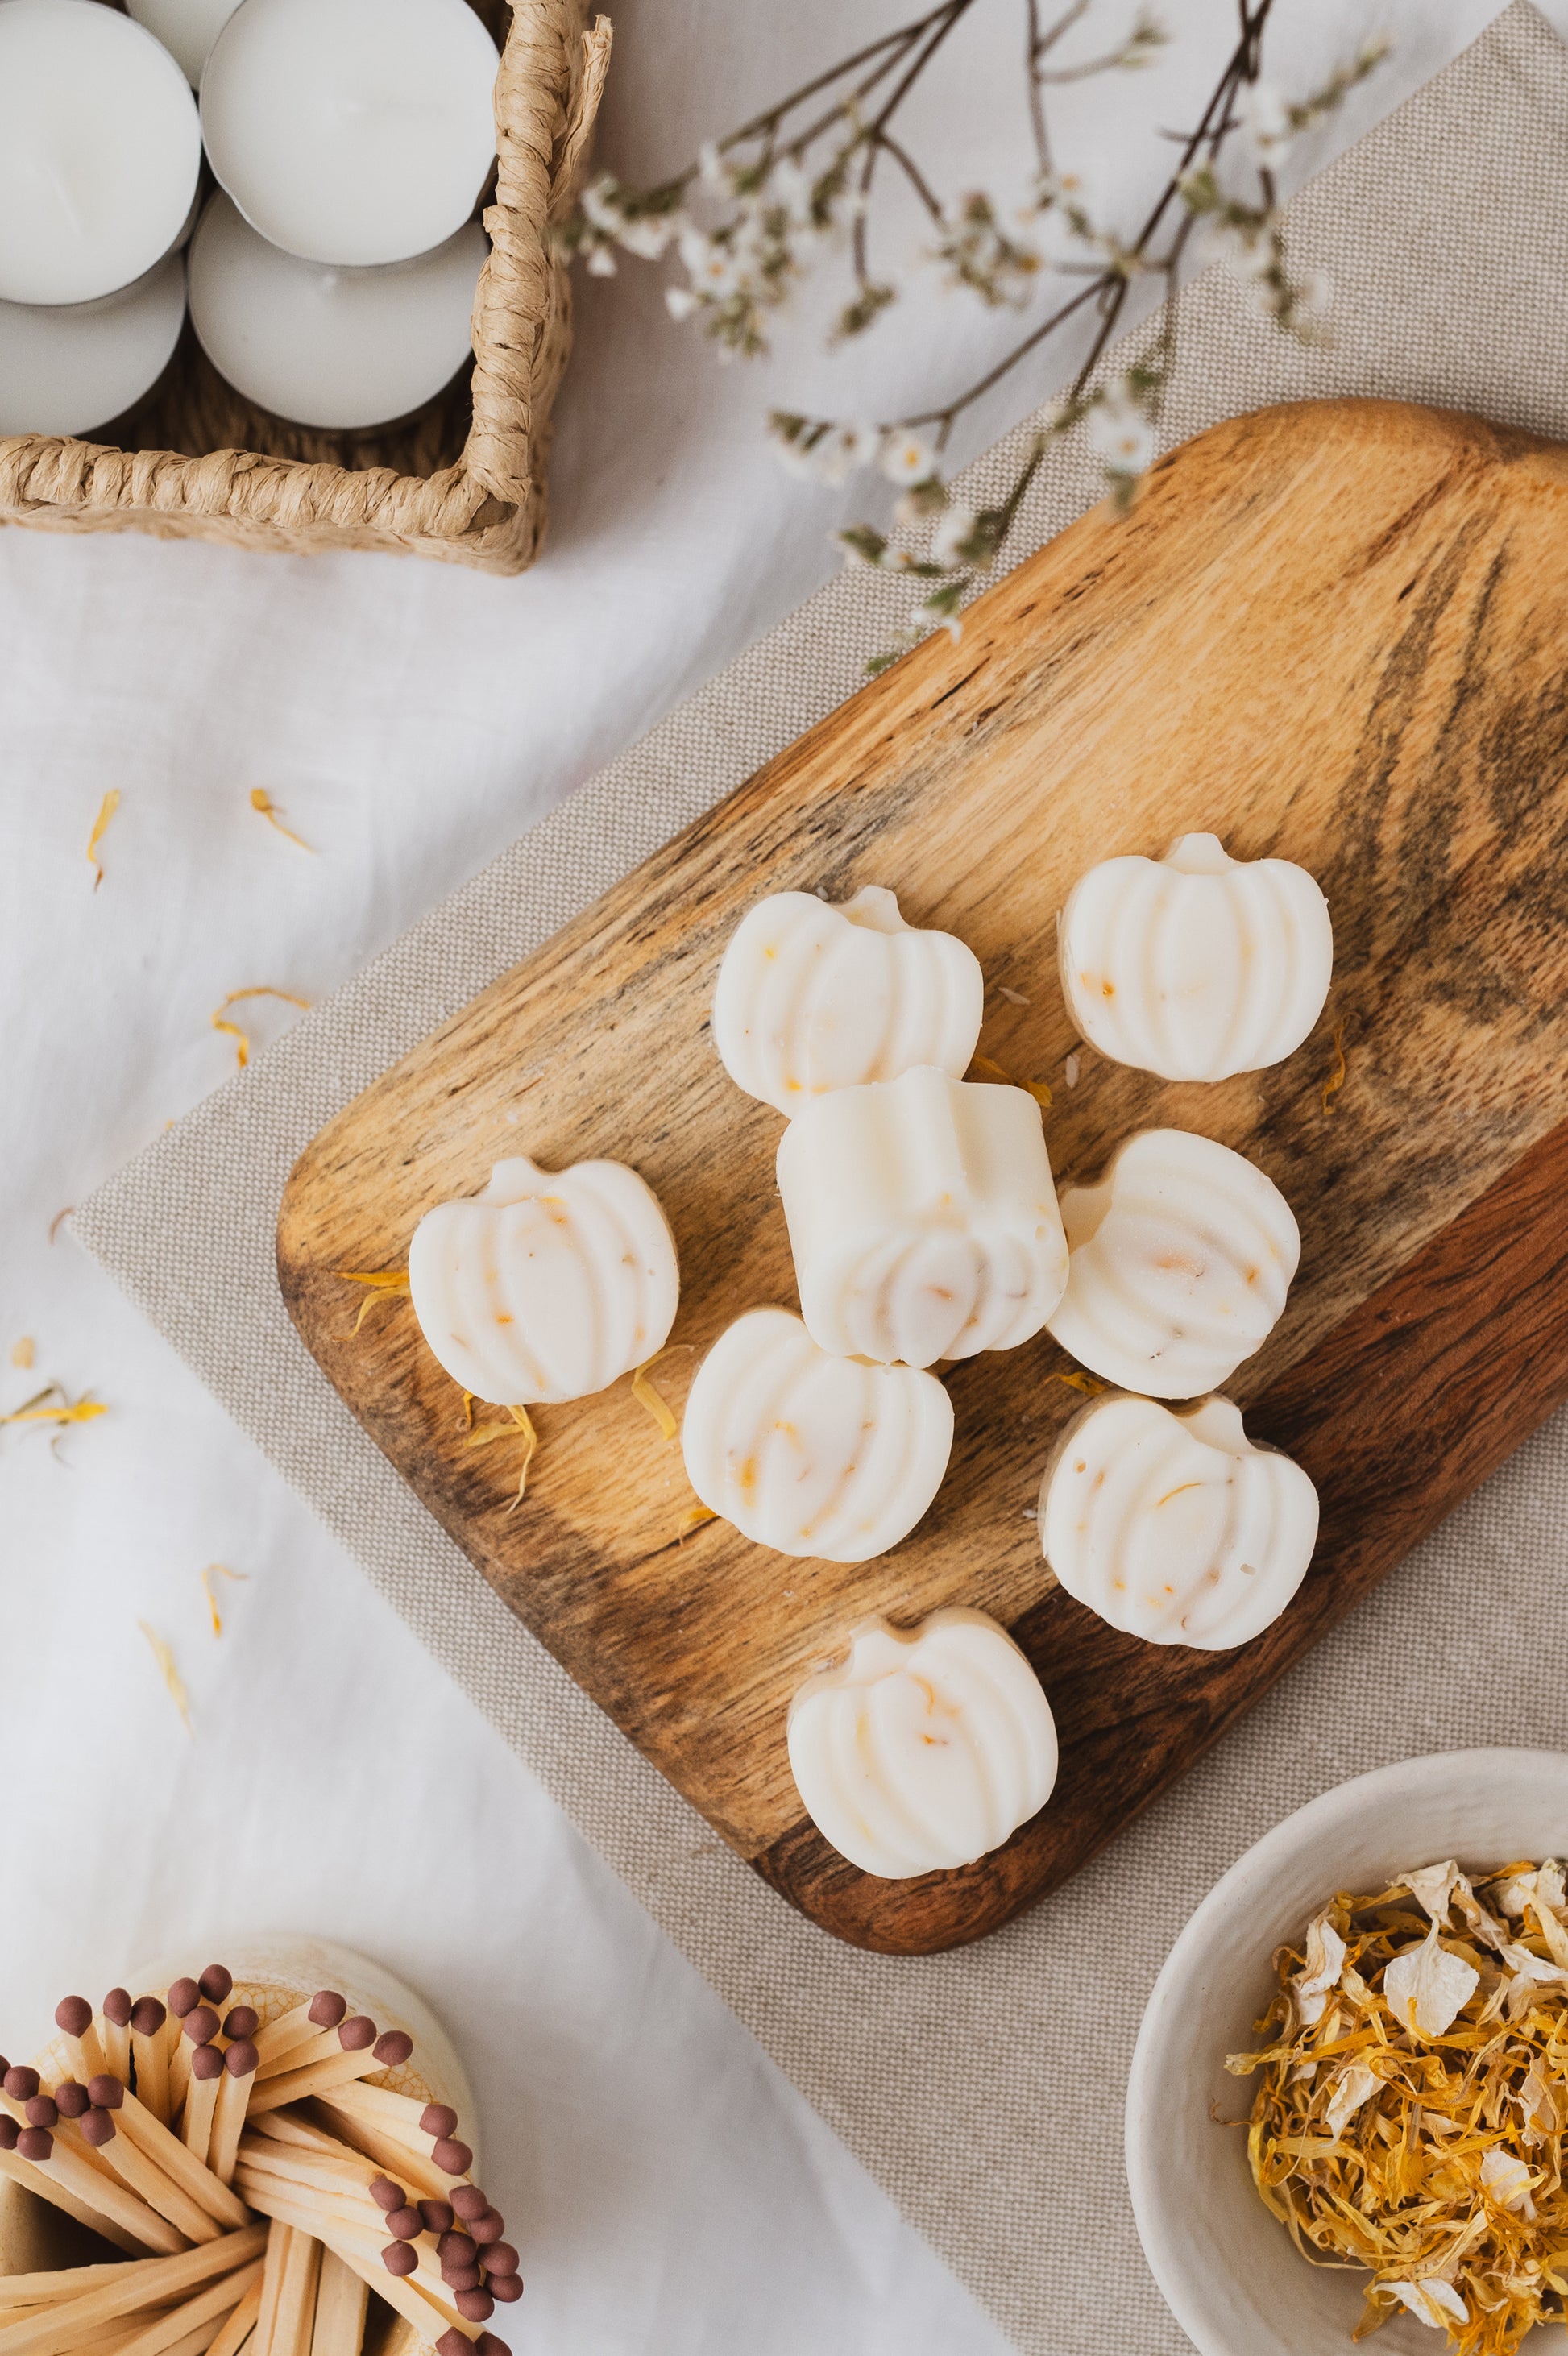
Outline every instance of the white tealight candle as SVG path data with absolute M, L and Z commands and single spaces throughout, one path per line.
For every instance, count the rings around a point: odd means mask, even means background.
M 193 88 L 199 87 L 207 57 L 223 27 L 241 0 L 125 0 L 129 15 L 153 33 L 175 57 Z
M 0 8 L 0 300 L 30 305 L 77 305 L 114 293 L 144 276 L 175 246 L 191 213 L 200 164 L 200 126 L 189 90 L 173 58 L 148 32 L 99 0 L 5 0 Z
M 1061 1299 L 1069 1258 L 1036 1101 L 1019 1087 L 960 1082 L 940 1069 L 918 1066 L 893 1081 L 836 1090 L 811 1100 L 784 1133 L 776 1162 L 805 1323 L 820 1347 L 836 1354 L 927 1367 L 937 1360 L 1018 1346 L 1038 1332 Z
M 1005 1631 L 979 1611 L 939 1610 L 910 1633 L 874 1618 L 852 1632 L 848 1662 L 811 1679 L 795 1693 L 788 1719 L 788 1745 L 794 1779 L 808 1813 L 827 1840 L 863 1872 L 897 1879 L 964 1866 L 998 1847 L 1047 1804 L 1057 1778 L 1058 1743 L 1048 1701 L 1028 1661 Z
M 453 377 L 471 350 L 471 318 L 477 284 L 489 250 L 481 229 L 470 223 L 437 250 L 407 263 L 372 270 L 338 270 L 298 260 L 267 242 L 245 223 L 229 198 L 219 193 L 206 208 L 189 250 L 189 301 L 195 332 L 214 366 L 242 394 L 285 419 L 323 429 L 356 429 L 382 424 L 419 408 Z
M 201 121 L 212 169 L 245 216 L 270 241 L 305 259 L 341 265 L 377 265 L 421 254 L 450 237 L 471 214 L 495 154 L 494 92 L 499 59 L 494 42 L 466 0 L 245 0 L 219 35 L 201 78 Z
M 92 304 L 77 306 L 27 306 L 0 303 L 0 434 L 77 435 L 116 418 L 152 387 L 174 353 L 185 315 L 184 256 L 175 252 L 136 284 Z

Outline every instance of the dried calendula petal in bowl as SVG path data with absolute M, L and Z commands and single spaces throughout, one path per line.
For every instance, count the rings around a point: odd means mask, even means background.
M 1228 2057 L 1229 2071 L 1259 2081 L 1248 2125 L 1251 2171 L 1259 2193 L 1310 2263 L 1369 2270 L 1360 2339 L 1402 2310 L 1444 2334 L 1457 2356 L 1512 2356 L 1535 2325 L 1568 2319 L 1568 2190 L 1563 2181 L 1563 2131 L 1568 2123 L 1568 1914 L 1563 1866 L 1552 1859 L 1467 1876 L 1453 1859 L 1420 1868 L 1372 1895 L 1337 1894 L 1275 1959 L 1276 1994 L 1259 2024 L 1260 2050 Z

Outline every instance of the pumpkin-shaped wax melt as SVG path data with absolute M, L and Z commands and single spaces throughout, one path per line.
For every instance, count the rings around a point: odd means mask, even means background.
M 672 1325 L 680 1295 L 675 1244 L 657 1198 L 635 1171 L 608 1161 L 590 1161 L 551 1174 L 519 1156 L 496 1164 L 488 1187 L 476 1197 L 437 1205 L 416 1227 L 408 1257 L 412 1301 L 424 1338 L 451 1378 L 477 1398 L 493 1404 L 559 1403 L 602 1390 L 661 1348 Z
M 729 1327 L 703 1360 L 687 1398 L 682 1438 L 688 1477 L 702 1502 L 753 1540 L 787 1555 L 850 1563 L 868 1560 L 897 1544 L 928 1511 L 946 1472 L 953 1435 L 953 1409 L 940 1381 L 907 1366 L 869 1365 L 831 1356 L 817 1347 L 797 1316 L 771 1307 L 747 1312 Z
M 889 1082 L 837 1091 L 809 1105 L 784 1133 L 776 1162 L 804 1319 L 813 1339 L 831 1353 L 917 1365 L 1017 1346 L 1040 1331 L 1060 1297 L 1067 1273 L 1067 1251 L 1037 1102 L 1013 1086 L 959 1082 L 943 1071 L 922 1066 Z
M 1001 1626 L 978 1611 L 937 1611 L 914 1631 L 901 1632 L 875 1618 L 854 1630 L 848 1661 L 809 1680 L 793 1697 L 787 1723 L 790 1764 L 802 1801 L 818 1829 L 840 1853 L 867 1874 L 897 1879 L 968 1864 L 1002 1844 L 1047 1803 L 1056 1781 L 1058 1745 L 1049 1704 L 1026 1658 Z
M 972 1059 L 983 1016 L 983 978 L 968 946 L 949 934 L 909 927 L 891 890 L 868 885 L 840 906 L 799 891 L 770 895 L 749 910 L 729 942 L 719 970 L 713 1012 L 714 1041 L 725 1067 L 741 1088 L 792 1118 L 815 1095 L 854 1085 L 892 1079 L 917 1065 L 933 1065 L 959 1077 Z
M 1045 1556 L 1064 1590 L 1114 1627 L 1149 1642 L 1221 1651 L 1248 1642 L 1278 1617 L 1295 1593 L 1310 1562 L 1318 1526 L 1317 1495 L 1310 1477 L 1287 1456 L 1250 1443 L 1235 1403 L 1217 1395 L 1179 1414 L 1148 1398 L 1115 1393 L 1095 1400 L 1065 1429 L 1042 1484 L 1038 1526 Z
M 1280 1315 L 1301 1254 L 1299 1231 L 1287 1202 L 1266 1175 L 1242 1156 L 1209 1139 L 1183 1130 L 1161 1130 L 1138 1133 L 1121 1148 L 1097 1186 L 1064 1189 L 1060 1207 L 1070 1255 L 1066 1290 L 1047 1323 L 1054 1338 L 1086 1367 L 1123 1388 L 1158 1398 L 1192 1398 L 1219 1387 L 1262 1344 Z
M 1235 862 L 1212 833 L 1179 837 L 1162 861 L 1123 855 L 1096 865 L 1076 884 L 1062 913 L 1058 943 L 1061 981 L 1069 1010 L 1084 1039 L 1106 1058 L 1177 1081 L 1211 1081 L 1278 1064 L 1304 1042 L 1323 1009 L 1332 975 L 1333 937 L 1326 901 L 1314 878 L 1298 865 L 1278 859 Z

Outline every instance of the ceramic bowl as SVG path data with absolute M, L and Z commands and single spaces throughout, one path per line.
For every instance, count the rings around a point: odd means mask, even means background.
M 1255 2194 L 1248 2168 L 1244 2129 L 1216 2123 L 1250 2110 L 1251 2082 L 1227 2074 L 1224 2055 L 1252 2048 L 1254 2024 L 1273 1991 L 1272 1955 L 1279 1944 L 1298 1940 L 1311 1916 L 1336 1890 L 1375 1890 L 1406 1869 L 1453 1856 L 1468 1869 L 1568 1852 L 1568 1755 L 1495 1748 L 1449 1752 L 1406 1762 L 1352 1780 L 1307 1804 L 1270 1831 L 1219 1881 L 1187 1922 L 1158 1976 L 1138 2037 L 1126 2100 L 1126 2159 L 1133 2206 L 1144 2253 L 1164 2297 L 1201 2356 L 1348 2356 L 1350 2335 L 1363 2312 L 1363 2274 L 1309 2265 Z M 1399 2316 L 1376 2335 L 1380 2356 L 1441 2356 L 1445 2337 L 1412 2316 Z M 1527 2344 L 1544 2352 L 1562 2340 L 1538 2330 Z

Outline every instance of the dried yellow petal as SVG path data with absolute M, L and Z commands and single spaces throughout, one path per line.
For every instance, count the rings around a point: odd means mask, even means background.
M 86 1395 L 73 1403 L 59 1383 L 52 1383 L 26 1401 L 22 1407 L 0 1418 L 0 1425 L 47 1424 L 61 1427 L 84 1423 L 95 1419 L 108 1412 L 107 1406 Z
M 523 1501 L 529 1472 L 538 1450 L 539 1442 L 537 1431 L 525 1407 L 511 1405 L 507 1411 L 524 1436 L 525 1446 L 516 1494 L 507 1510 L 509 1515 L 516 1511 Z
M 251 807 L 264 817 L 274 829 L 298 847 L 314 855 L 314 848 L 284 822 L 283 816 L 264 787 L 257 787 L 252 790 L 250 797 Z
M 698 1528 L 717 1518 L 716 1514 L 711 1509 L 699 1505 L 692 1508 L 683 1518 L 677 1534 L 678 1542 L 683 1544 L 685 1537 Z
M 1047 1379 L 1057 1381 L 1088 1397 L 1101 1395 L 1109 1387 L 1105 1383 L 1079 1369 L 1069 1372 L 1053 1371 Z
M 1049 1109 L 1053 1101 L 1053 1093 L 1048 1083 L 1042 1081 L 1016 1081 L 1001 1066 L 989 1057 L 977 1054 L 971 1059 L 970 1074 L 982 1081 L 1018 1087 L 1034 1098 L 1043 1109 Z
M 95 869 L 94 892 L 98 889 L 103 879 L 104 871 L 99 854 L 99 847 L 121 803 L 122 797 L 119 788 L 110 788 L 103 797 L 91 830 L 87 849 L 87 858 Z
M 243 1070 L 249 1063 L 250 1043 L 247 1034 L 240 1025 L 226 1019 L 229 1009 L 239 1002 L 263 997 L 274 998 L 302 1009 L 308 1008 L 309 1001 L 272 986 L 262 985 L 244 988 L 229 992 L 209 1019 L 212 1028 L 220 1033 L 231 1036 L 236 1041 L 238 1067 Z
M 375 1271 L 342 1269 L 334 1272 L 340 1280 L 369 1288 L 369 1296 L 363 1303 L 349 1335 L 358 1333 L 378 1296 L 389 1297 L 410 1294 L 411 1288 L 408 1271 L 404 1269 Z M 464 1394 L 468 1406 L 468 1422 L 471 1429 L 471 1394 Z
M 11 1353 L 11 1363 L 14 1367 L 24 1370 L 30 1369 L 35 1362 L 36 1351 L 34 1340 L 29 1336 L 22 1336 L 14 1344 Z
M 166 1689 L 178 1709 L 188 1733 L 193 1734 L 188 1694 L 170 1647 L 160 1634 L 145 1620 L 138 1620 L 138 1624 L 154 1654 Z
M 239 1573 L 224 1564 L 216 1562 L 205 1567 L 200 1575 L 201 1583 L 207 1597 L 214 1638 L 221 1637 L 224 1623 L 219 1609 L 212 1582 L 215 1576 L 233 1581 L 248 1580 L 248 1574 Z
M 631 1393 L 657 1423 L 666 1441 L 673 1441 L 678 1436 L 679 1423 L 668 1403 L 649 1377 L 650 1369 L 674 1350 L 691 1348 L 690 1344 L 668 1344 L 634 1369 L 631 1379 Z

